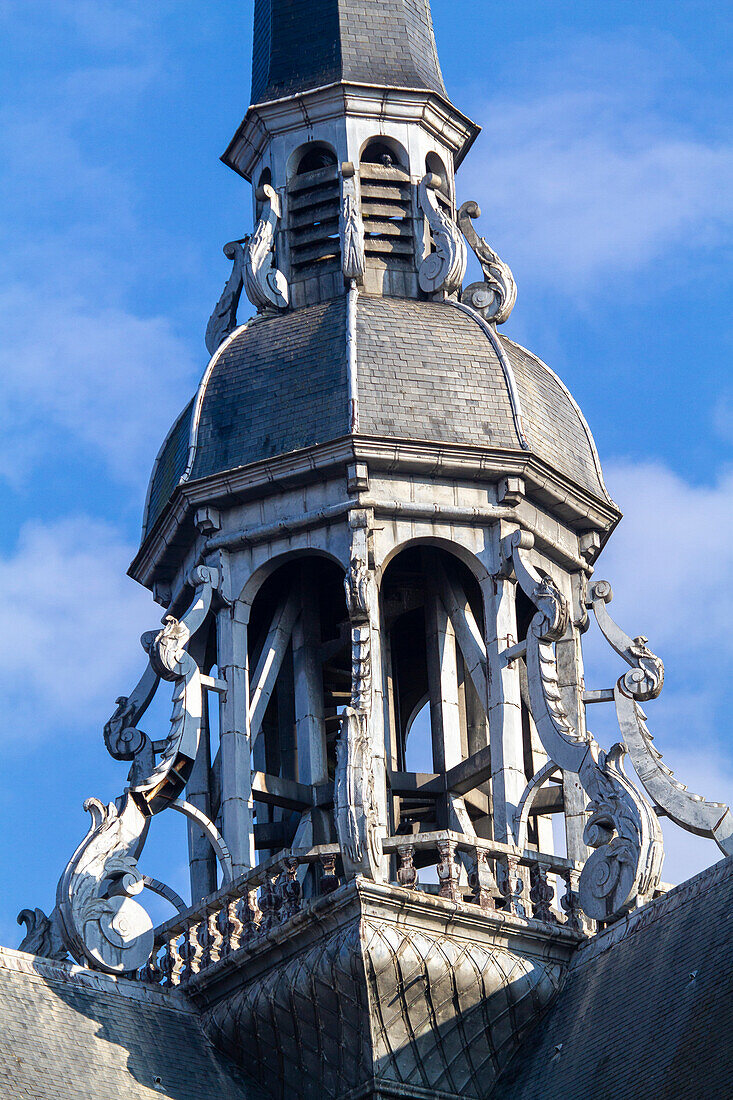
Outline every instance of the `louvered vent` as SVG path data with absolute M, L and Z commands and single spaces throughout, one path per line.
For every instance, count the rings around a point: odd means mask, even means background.
M 413 268 L 415 249 L 411 182 L 409 174 L 400 167 L 371 163 L 361 163 L 361 194 L 365 236 L 365 257 L 380 260 L 388 266 Z
M 288 200 L 290 239 L 290 261 L 292 277 L 297 280 L 311 275 L 316 276 L 336 271 L 340 266 L 340 242 L 339 229 L 340 185 L 336 163 L 310 171 L 300 171 L 288 184 Z

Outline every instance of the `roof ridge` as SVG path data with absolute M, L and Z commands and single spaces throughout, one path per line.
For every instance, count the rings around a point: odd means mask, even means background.
M 117 995 L 125 999 L 156 1005 L 185 1015 L 195 1015 L 195 1009 L 179 991 L 166 991 L 160 988 L 136 982 L 128 978 L 120 978 L 94 971 L 71 962 L 57 961 L 0 946 L 0 971 L 19 974 L 43 983 L 72 984 L 92 991 Z

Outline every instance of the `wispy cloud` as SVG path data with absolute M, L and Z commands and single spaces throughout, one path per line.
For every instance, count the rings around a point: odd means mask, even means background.
M 677 249 L 689 251 L 733 240 L 733 141 L 699 136 L 692 126 L 681 132 L 678 112 L 665 113 L 663 105 L 679 75 L 679 47 L 651 60 L 648 50 L 637 51 L 635 72 L 645 72 L 646 80 L 629 80 L 634 51 L 626 41 L 563 43 L 561 80 L 557 56 L 537 61 L 531 82 L 507 95 L 477 101 L 472 110 L 489 122 L 478 146 L 462 170 L 462 192 L 480 197 L 484 209 L 486 230 L 527 280 L 551 286 L 561 292 L 594 289 L 642 270 Z M 667 273 L 667 278 L 689 279 L 687 266 L 680 264 Z
M 116 696 L 130 689 L 147 660 L 137 641 L 142 631 L 155 628 L 161 614 L 150 596 L 124 575 L 134 549 L 112 527 L 84 516 L 49 523 L 27 523 L 22 529 L 14 550 L 0 559 L 4 583 L 3 611 L 0 621 L 0 697 L 3 701 L 3 736 L 5 752 L 33 741 L 55 741 L 72 737 L 109 718 Z
M 724 476 L 713 486 L 695 486 L 661 465 L 617 462 L 606 465 L 608 485 L 626 514 L 597 565 L 596 576 L 611 580 L 615 595 L 609 611 L 630 635 L 645 634 L 652 649 L 664 659 L 668 676 L 660 699 L 645 706 L 656 745 L 681 782 L 710 800 L 733 802 L 733 730 L 729 717 L 733 700 L 733 645 L 728 627 L 733 618 L 733 475 Z M 715 843 L 692 837 L 670 823 L 665 823 L 666 849 L 665 877 L 677 882 L 719 858 Z M 586 671 L 588 687 L 609 687 L 625 668 L 595 629 L 591 629 L 585 638 Z M 618 736 L 612 707 L 593 707 L 589 715 L 594 731 L 606 746 Z

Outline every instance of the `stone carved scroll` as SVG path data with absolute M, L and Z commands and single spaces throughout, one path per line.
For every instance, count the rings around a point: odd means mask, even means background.
M 205 339 L 207 350 L 212 357 L 223 342 L 237 328 L 237 314 L 244 283 L 245 253 L 244 245 L 248 244 L 249 238 L 243 240 L 228 242 L 223 249 L 224 254 L 233 264 L 233 269 L 220 298 L 208 322 Z
M 342 257 L 342 267 L 344 278 L 349 282 L 354 281 L 358 284 L 363 282 L 365 270 L 365 251 L 364 228 L 357 191 L 356 175 L 354 165 L 346 162 L 342 167 L 341 176 L 341 199 L 340 230 Z
M 381 878 L 382 845 L 376 801 L 370 723 L 372 708 L 372 612 L 375 598 L 373 577 L 367 563 L 366 532 L 361 528 L 354 533 L 350 566 L 345 579 L 345 588 L 352 633 L 352 704 L 343 712 L 341 733 L 337 746 L 336 796 L 336 823 L 346 874 L 362 874 L 373 880 Z
M 602 632 L 613 648 L 631 666 L 631 670 L 619 679 L 614 689 L 615 705 L 620 731 L 639 779 L 655 805 L 680 827 L 697 835 L 714 839 L 725 855 L 733 855 L 733 815 L 726 804 L 709 801 L 689 791 L 666 765 L 646 724 L 647 717 L 639 703 L 656 698 L 661 692 L 664 680 L 663 662 L 648 647 L 646 637 L 630 638 L 609 615 L 607 608 L 613 597 L 611 586 L 605 581 L 598 581 L 591 587 L 588 604 L 593 610 Z
M 17 921 L 18 925 L 25 925 L 26 933 L 18 949 L 23 952 L 58 961 L 67 960 L 68 952 L 60 934 L 56 910 L 48 917 L 40 908 L 23 910 L 18 914 Z
M 472 222 L 482 216 L 479 205 L 472 200 L 463 204 L 458 213 L 458 224 L 461 230 L 480 263 L 484 274 L 484 281 L 480 283 L 473 283 L 462 293 L 461 300 L 484 317 L 484 319 L 495 324 L 503 324 L 509 317 L 517 300 L 517 288 L 511 269 L 498 256 L 483 237 L 479 237 Z
M 160 762 L 146 779 L 132 787 L 114 803 L 106 806 L 94 798 L 84 804 L 92 819 L 90 829 L 66 867 L 57 887 L 57 911 L 62 940 L 74 959 L 110 974 L 133 972 L 146 964 L 154 947 L 152 921 L 135 899 L 146 884 L 138 865 L 151 817 L 174 803 L 188 779 L 197 752 L 202 716 L 202 689 L 199 668 L 184 648 L 207 617 L 218 580 L 216 571 L 200 567 L 191 579 L 197 590 L 192 606 L 180 622 L 170 617 L 158 635 L 145 635 L 153 671 L 157 676 L 175 683 L 171 727 Z
M 429 174 L 424 177 L 419 186 L 419 203 L 432 232 L 435 251 L 426 256 L 419 269 L 419 284 L 424 293 L 451 296 L 460 290 L 466 272 L 467 262 L 467 248 L 462 235 L 453 220 L 440 208 L 435 193 L 441 182 L 437 175 Z
M 259 223 L 245 246 L 244 287 L 250 301 L 257 309 L 264 310 L 273 309 L 283 310 L 287 308 L 289 303 L 289 288 L 284 274 L 275 266 L 274 249 L 275 235 L 281 215 L 280 196 L 271 185 L 266 184 L 258 192 L 258 197 L 264 199 L 264 207 Z
M 590 801 L 590 814 L 583 841 L 595 850 L 585 863 L 578 886 L 581 906 L 590 919 L 605 921 L 617 919 L 652 897 L 660 879 L 663 852 L 661 831 L 653 810 L 625 775 L 622 763 L 625 747 L 617 744 L 606 754 L 589 734 L 585 740 L 573 726 L 563 705 L 553 644 L 565 634 L 569 619 L 568 603 L 550 577 L 539 573 L 523 553 L 533 545 L 532 536 L 517 531 L 505 545 L 505 557 L 510 558 L 519 584 L 538 609 L 527 634 L 527 668 L 532 713 L 543 747 L 552 761 L 565 771 L 577 773 Z

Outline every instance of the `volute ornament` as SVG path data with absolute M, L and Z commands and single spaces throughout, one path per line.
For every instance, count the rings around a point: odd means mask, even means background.
M 245 245 L 244 288 L 251 303 L 259 310 L 275 309 L 285 310 L 289 303 L 289 289 L 286 277 L 275 265 L 274 249 L 275 235 L 281 215 L 280 197 L 271 185 L 265 184 L 258 192 L 258 197 L 265 202 L 260 220 L 254 232 Z
M 435 192 L 440 186 L 440 176 L 428 173 L 419 184 L 419 204 L 431 228 L 435 251 L 426 256 L 419 269 L 419 285 L 424 292 L 432 295 L 443 294 L 448 297 L 459 291 L 466 273 L 467 261 L 467 251 L 464 239 L 455 223 L 440 207 Z
M 223 342 L 237 328 L 237 314 L 244 283 L 245 253 L 244 245 L 248 244 L 249 238 L 238 241 L 228 242 L 223 249 L 224 255 L 233 262 L 232 271 L 219 300 L 208 322 L 205 339 L 207 350 L 212 357 Z
M 138 865 L 151 817 L 175 803 L 191 772 L 198 748 L 202 716 L 202 690 L 199 667 L 184 648 L 206 619 L 218 581 L 217 572 L 201 566 L 190 579 L 196 591 L 192 605 L 181 621 L 168 617 L 162 631 L 142 636 L 149 653 L 151 673 L 144 676 L 132 697 L 119 704 L 105 737 L 115 747 L 115 730 L 126 732 L 124 715 L 132 719 L 145 698 L 148 704 L 160 677 L 174 682 L 172 721 L 159 764 L 140 782 L 134 784 L 115 802 L 106 806 L 94 798 L 84 804 L 92 819 L 90 829 L 66 867 L 57 887 L 57 911 L 62 943 L 77 961 L 111 974 L 129 973 L 146 965 L 153 948 L 153 923 L 136 899 L 146 884 Z
M 615 651 L 631 666 L 631 670 L 619 678 L 613 692 L 618 723 L 622 737 L 640 781 L 654 804 L 679 826 L 697 835 L 714 839 L 724 855 L 733 855 L 733 815 L 726 804 L 707 801 L 703 796 L 691 793 L 684 784 L 678 781 L 654 743 L 654 739 L 647 726 L 647 717 L 640 704 L 658 697 L 664 685 L 664 664 L 650 649 L 644 636 L 631 639 L 609 615 L 608 605 L 614 597 L 608 581 L 598 581 L 591 588 L 588 601 L 602 632 Z
M 581 906 L 589 919 L 607 921 L 618 919 L 652 896 L 660 880 L 663 852 L 661 829 L 652 809 L 626 777 L 621 762 L 625 749 L 618 744 L 605 754 L 592 736 L 582 737 L 569 719 L 560 688 L 554 645 L 566 632 L 570 617 L 567 601 L 548 574 L 540 574 L 523 552 L 533 547 L 532 535 L 517 531 L 506 541 L 505 560 L 510 560 L 521 588 L 538 609 L 528 629 L 526 658 L 531 710 L 542 744 L 551 761 L 563 770 L 576 773 L 589 799 L 590 818 L 585 831 L 585 843 L 595 849 L 585 864 L 577 887 Z
M 484 282 L 471 284 L 461 295 L 461 301 L 483 316 L 485 320 L 497 324 L 503 324 L 509 317 L 517 300 L 517 288 L 511 269 L 498 256 L 483 237 L 479 237 L 472 222 L 481 217 L 481 209 L 475 201 L 468 201 L 462 205 L 458 213 L 458 225 L 480 263 L 484 274 Z

